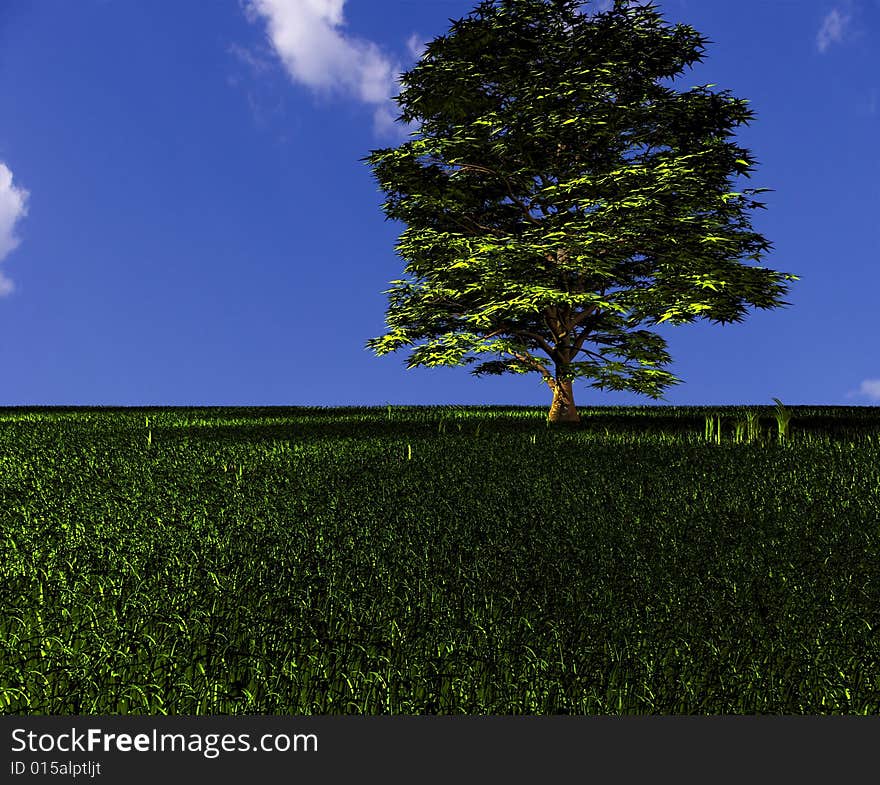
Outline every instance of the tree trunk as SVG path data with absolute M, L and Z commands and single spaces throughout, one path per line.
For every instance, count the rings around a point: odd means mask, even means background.
M 553 392 L 553 398 L 549 414 L 549 421 L 556 423 L 569 423 L 576 424 L 580 422 L 580 417 L 574 403 L 572 387 L 572 380 L 562 381 L 551 379 L 547 382 Z

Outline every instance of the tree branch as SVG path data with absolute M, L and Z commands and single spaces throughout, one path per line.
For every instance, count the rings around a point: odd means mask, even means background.
M 571 322 L 570 327 L 576 327 L 584 321 L 591 315 L 597 311 L 598 306 L 592 305 L 585 310 L 578 314 Z
M 560 324 L 558 308 L 554 306 L 549 306 L 542 312 L 542 316 L 547 327 L 550 331 L 556 343 L 558 344 L 562 337 L 562 332 L 560 329 Z M 555 330 L 553 325 L 555 325 Z
M 512 352 L 513 356 L 517 359 L 538 369 L 542 374 L 545 379 L 552 379 L 553 377 L 552 373 L 546 368 L 535 360 L 531 355 L 523 355 L 518 353 Z
M 588 350 L 584 349 L 583 348 L 584 353 L 593 357 L 600 361 L 604 362 L 606 361 L 604 357 Z
M 494 170 L 481 166 L 473 164 L 455 164 L 462 169 L 468 169 L 485 173 L 491 174 L 502 179 L 507 187 L 508 195 L 511 199 L 521 210 L 528 221 L 536 225 L 542 225 L 541 221 L 532 216 L 527 205 L 515 196 L 509 179 L 504 175 Z
M 547 354 L 552 358 L 555 353 L 555 351 L 541 335 L 527 331 L 515 330 L 515 334 L 531 338 L 536 341 Z
M 583 344 L 590 333 L 590 329 L 584 328 L 579 335 L 572 345 L 573 356 L 583 349 L 582 348 Z M 582 350 L 589 354 L 593 354 L 587 350 Z
M 477 222 L 474 218 L 469 215 L 463 215 L 460 217 L 469 222 L 472 226 L 467 226 L 453 214 L 452 220 L 468 232 L 474 232 L 474 227 L 483 232 L 492 234 L 498 237 L 509 237 L 510 234 L 496 227 L 485 226 Z
M 505 323 L 502 327 L 484 335 L 484 338 L 489 338 L 506 333 L 516 336 L 524 336 L 534 339 L 548 355 L 552 358 L 555 351 L 546 340 L 543 336 L 528 331 L 512 328 L 509 324 Z

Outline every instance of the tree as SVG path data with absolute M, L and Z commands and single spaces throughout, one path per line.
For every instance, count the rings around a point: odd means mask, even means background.
M 790 304 L 779 299 L 796 276 L 742 263 L 741 256 L 756 261 L 773 245 L 751 230 L 743 209 L 766 206 L 745 196 L 773 189 L 730 190 L 730 172 L 747 176 L 755 161 L 745 149 L 725 140 L 733 128 L 754 118 L 743 101 L 701 85 L 681 94 L 656 83 L 701 59 L 705 39 L 688 26 L 665 27 L 653 5 L 637 6 L 617 0 L 609 11 L 588 17 L 581 8 L 586 0 L 484 0 L 466 19 L 453 20 L 449 35 L 435 38 L 414 68 L 401 76 L 400 121 L 421 125 L 400 147 L 374 150 L 365 158 L 388 200 L 381 205 L 386 217 L 407 223 L 396 247 L 414 280 L 392 280 L 386 321 L 390 332 L 365 344 L 379 356 L 428 338 L 412 351 L 407 367 L 470 364 L 483 352 L 502 358 L 481 362 L 472 375 L 537 372 L 552 391 L 551 422 L 579 422 L 572 391 L 573 378 L 590 377 L 597 389 L 629 390 L 660 399 L 662 388 L 681 381 L 660 367 L 670 360 L 663 337 L 637 326 L 691 323 L 698 317 L 722 324 L 741 321 L 747 304 L 764 309 Z

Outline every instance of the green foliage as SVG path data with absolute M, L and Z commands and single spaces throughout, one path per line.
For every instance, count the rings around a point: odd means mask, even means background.
M 501 357 L 476 366 L 473 375 L 539 372 L 543 381 L 589 377 L 598 389 L 631 390 L 656 398 L 679 379 L 659 367 L 670 360 L 663 337 L 635 327 L 642 323 L 741 322 L 748 306 L 766 309 L 789 304 L 779 299 L 795 276 L 744 264 L 743 258 L 757 262 L 772 245 L 750 228 L 744 210 L 765 205 L 748 197 L 770 189 L 731 190 L 730 174 L 749 176 L 755 162 L 748 151 L 726 140 L 734 128 L 753 119 L 747 103 L 704 85 L 680 93 L 656 83 L 701 60 L 705 39 L 688 26 L 666 27 L 653 5 L 630 7 L 618 0 L 608 12 L 591 16 L 579 13 L 579 0 L 504 0 L 484 2 L 428 45 L 425 55 L 401 80 L 400 119 L 420 128 L 400 147 L 374 150 L 365 158 L 387 198 L 382 207 L 387 217 L 407 224 L 396 247 L 411 278 L 391 281 L 386 334 L 366 342 L 378 356 L 412 346 L 408 367 L 470 364 L 486 352 Z
M 746 413 L 745 419 L 734 420 L 734 443 L 740 443 L 764 442 L 764 435 L 761 429 L 759 412 L 751 411 Z M 772 399 L 776 402 L 776 409 L 774 413 L 777 423 L 777 439 L 780 444 L 786 444 L 790 436 L 789 431 L 789 425 L 792 415 L 777 397 Z M 705 437 L 707 441 L 714 441 L 717 445 L 721 443 L 722 424 L 720 415 L 706 417 Z M 768 430 L 767 439 L 771 439 L 771 434 Z
M 778 431 L 778 437 L 780 442 L 785 442 L 789 435 L 788 426 L 790 420 L 792 416 L 778 398 L 772 398 L 776 404 L 776 409 L 775 416 L 777 421 Z
M 731 407 L 604 407 L 591 410 L 591 429 L 545 429 L 543 411 L 527 407 L 392 407 L 331 408 L 150 409 L 153 445 L 146 445 L 144 410 L 1 410 L 0 415 L 0 486 L 5 489 L 0 522 L 0 712 L 11 715 L 214 714 L 877 714 L 880 664 L 880 407 L 797 408 L 799 428 L 785 445 L 706 444 L 701 429 L 704 415 L 731 416 Z

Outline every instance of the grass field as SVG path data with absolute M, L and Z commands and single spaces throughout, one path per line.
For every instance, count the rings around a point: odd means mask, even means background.
M 0 711 L 6 714 L 532 714 L 719 713 L 876 714 L 880 711 L 880 407 L 791 407 L 779 421 L 771 406 L 584 408 L 580 427 L 549 426 L 545 409 L 508 407 L 80 409 L 0 409 Z

